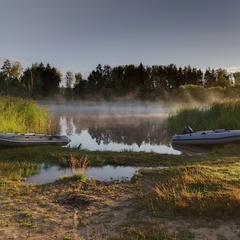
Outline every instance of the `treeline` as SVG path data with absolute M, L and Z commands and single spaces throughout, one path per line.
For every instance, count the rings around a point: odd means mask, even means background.
M 1 68 L 0 75 L 0 95 L 7 95 L 35 98 L 36 99 L 57 99 L 59 98 L 69 100 L 115 100 L 119 98 L 127 98 L 133 100 L 168 100 L 173 98 L 180 97 L 179 93 L 189 86 L 197 86 L 203 89 L 216 88 L 224 91 L 240 84 L 240 71 L 229 75 L 225 69 L 216 69 L 207 68 L 204 72 L 200 69 L 194 68 L 190 66 L 182 67 L 177 68 L 173 63 L 167 66 L 158 65 L 150 66 L 144 66 L 141 62 L 138 66 L 134 65 L 123 65 L 112 67 L 108 65 L 103 66 L 100 64 L 90 73 L 87 79 L 83 79 L 81 72 L 75 73 L 68 71 L 65 76 L 62 76 L 59 70 L 47 64 L 45 67 L 43 63 L 38 64 L 36 63 L 24 70 L 18 62 L 12 63 L 7 59 Z M 64 77 L 66 81 L 66 86 L 60 85 Z
M 12 63 L 7 59 L 1 68 L 0 75 L 0 95 L 9 95 L 13 96 L 22 97 L 38 98 L 43 99 L 49 97 L 53 97 L 59 94 L 60 92 L 61 75 L 60 71 L 55 68 L 50 66 L 48 63 L 46 67 L 41 63 L 39 64 L 33 64 L 31 68 L 27 68 L 24 72 L 19 62 Z

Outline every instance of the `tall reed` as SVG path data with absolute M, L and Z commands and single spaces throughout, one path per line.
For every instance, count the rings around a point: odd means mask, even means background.
M 80 171 L 83 174 L 85 174 L 85 170 L 86 171 L 88 167 L 88 163 L 89 161 L 87 156 L 83 156 L 80 158 L 79 159 L 76 155 L 72 154 L 71 153 L 69 161 L 71 170 L 73 174 L 74 174 Z
M 228 100 L 230 101 L 215 102 L 206 107 L 199 108 L 193 107 L 188 107 L 182 108 L 169 116 L 168 121 L 168 128 L 170 133 L 178 133 L 182 130 L 184 126 L 191 126 L 195 130 L 218 129 L 224 128 L 225 129 L 240 129 L 240 100 Z
M 87 156 L 83 156 L 80 158 L 73 154 L 71 154 L 70 157 L 69 161 L 71 170 L 73 175 L 70 178 L 71 180 L 76 181 L 80 181 L 84 182 L 86 180 L 86 176 L 85 173 L 88 167 L 88 165 L 89 161 Z
M 49 114 L 47 110 L 39 107 L 35 101 L 28 99 L 17 98 L 5 96 L 0 96 L 0 132 L 34 132 L 39 133 L 48 131 L 50 128 L 50 121 Z

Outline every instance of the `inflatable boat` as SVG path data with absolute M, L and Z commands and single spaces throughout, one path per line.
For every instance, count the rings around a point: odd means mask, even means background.
M 199 131 L 193 132 L 191 127 L 185 127 L 182 133 L 173 135 L 172 140 L 173 144 L 186 144 L 190 145 L 209 144 L 222 144 L 236 142 L 240 142 L 240 130 L 224 130 L 226 129 L 209 130 Z
M 67 136 L 57 135 L 38 134 L 32 133 L 21 134 L 19 133 L 0 133 L 0 146 L 5 146 L 9 147 L 13 146 L 15 147 L 30 146 L 49 145 L 59 145 L 63 146 L 69 144 L 70 140 Z

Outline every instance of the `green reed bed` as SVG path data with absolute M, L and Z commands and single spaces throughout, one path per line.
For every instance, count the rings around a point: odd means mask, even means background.
M 34 132 L 39 133 L 48 131 L 50 128 L 50 119 L 49 114 L 47 110 L 38 106 L 37 103 L 32 100 L 28 99 L 17 98 L 11 97 L 6 97 L 0 96 L 0 123 L 1 121 L 0 128 L 0 132 Z
M 193 107 L 189 107 L 183 108 L 174 113 L 170 114 L 168 121 L 168 129 L 170 133 L 180 133 L 184 126 L 191 126 L 195 130 L 219 129 L 240 129 L 240 100 L 231 100 L 233 101 L 216 102 L 211 104 L 207 107 L 197 108 Z

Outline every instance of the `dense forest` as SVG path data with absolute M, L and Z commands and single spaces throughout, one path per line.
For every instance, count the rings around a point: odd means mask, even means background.
M 69 70 L 64 77 L 58 69 L 47 64 L 45 67 L 43 63 L 36 63 L 24 70 L 19 62 L 11 62 L 8 58 L 3 64 L 0 71 L 0 94 L 14 96 L 31 98 L 39 100 L 47 99 L 52 100 L 69 100 L 73 101 L 80 100 L 104 100 L 108 101 L 122 98 L 134 100 L 147 100 L 156 101 L 160 100 L 165 101 L 171 99 L 177 100 L 181 98 L 188 100 L 189 96 L 202 99 L 214 92 L 221 96 L 226 96 L 237 97 L 240 92 L 240 72 L 236 72 L 229 75 L 225 69 L 216 69 L 207 68 L 204 73 L 201 69 L 199 69 L 188 66 L 178 68 L 173 64 L 166 66 L 159 65 L 149 66 L 144 66 L 141 62 L 138 66 L 134 65 L 123 65 L 112 67 L 108 65 L 103 66 L 100 64 L 90 73 L 87 79 L 83 79 L 81 72 L 74 73 Z M 61 85 L 62 79 L 66 80 L 66 86 Z

